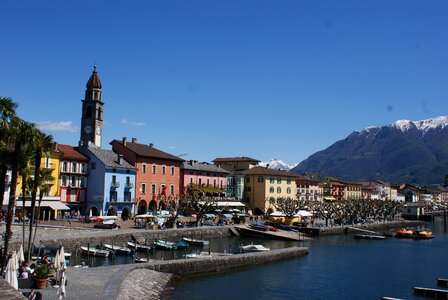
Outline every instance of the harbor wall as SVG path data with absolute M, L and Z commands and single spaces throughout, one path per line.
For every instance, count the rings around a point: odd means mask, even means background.
M 159 239 L 166 240 L 179 240 L 185 237 L 200 239 L 205 239 L 224 236 L 230 236 L 229 226 L 203 226 L 203 227 L 171 229 L 161 230 L 152 230 L 138 229 L 122 231 L 118 230 L 102 231 L 80 236 L 72 235 L 67 230 L 67 236 L 64 238 L 41 240 L 35 246 L 64 246 L 65 252 L 71 252 L 89 244 L 92 246 L 106 243 L 123 244 L 131 240 L 131 235 L 135 237 L 139 242 L 144 242 L 145 240 L 149 243 Z

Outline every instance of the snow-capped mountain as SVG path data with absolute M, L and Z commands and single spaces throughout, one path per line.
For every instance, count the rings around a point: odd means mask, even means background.
M 433 129 L 438 129 L 436 128 L 442 129 L 448 126 L 448 116 L 440 116 L 438 117 L 418 121 L 404 120 L 399 120 L 387 126 L 393 128 L 400 129 L 403 133 L 413 129 L 419 130 L 423 136 L 429 131 Z M 372 126 L 360 131 L 355 131 L 362 133 L 376 133 L 380 131 L 384 126 Z
M 259 165 L 265 167 L 269 165 L 270 170 L 271 169 L 280 170 L 284 170 L 288 171 L 297 166 L 299 164 L 288 164 L 281 160 L 277 159 L 270 159 L 269 161 L 265 162 L 260 162 Z
M 299 173 L 310 172 L 317 172 L 323 175 L 332 176 L 348 180 L 358 180 L 383 179 L 395 182 L 436 183 L 442 183 L 445 175 L 448 175 L 448 116 L 441 116 L 434 118 L 419 121 L 401 120 L 385 126 L 369 127 L 360 131 L 355 131 L 343 140 L 338 141 L 326 149 L 315 153 L 301 163 L 291 171 Z

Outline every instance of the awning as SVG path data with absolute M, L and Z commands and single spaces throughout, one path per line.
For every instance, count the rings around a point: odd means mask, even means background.
M 329 201 L 334 201 L 337 199 L 331 196 L 329 197 L 324 197 L 324 200 Z
M 61 202 L 57 201 L 46 200 L 42 200 L 40 206 L 43 207 L 48 207 L 54 210 L 70 210 L 70 208 L 68 206 Z M 23 206 L 23 202 L 20 200 L 19 199 L 16 203 L 16 207 L 21 207 Z M 31 207 L 31 201 L 25 201 L 25 207 Z M 36 201 L 36 207 L 38 207 L 38 201 Z
M 245 207 L 245 204 L 242 203 L 238 201 L 216 201 L 214 202 L 215 206 L 222 207 Z M 203 204 L 206 202 L 202 202 L 199 204 Z

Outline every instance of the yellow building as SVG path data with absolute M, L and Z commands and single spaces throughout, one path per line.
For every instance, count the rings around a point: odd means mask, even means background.
M 284 171 L 269 169 L 265 167 L 257 166 L 243 172 L 245 179 L 244 199 L 255 214 L 263 214 L 271 210 L 276 210 L 268 201 L 269 198 L 296 198 L 296 188 L 297 190 L 296 180 L 297 174 Z
M 41 169 L 50 169 L 51 171 L 52 180 L 46 182 L 46 185 L 51 189 L 46 193 L 44 194 L 43 201 L 41 206 L 43 211 L 46 217 L 45 219 L 57 217 L 58 211 L 62 210 L 66 210 L 68 207 L 60 203 L 59 187 L 60 173 L 60 154 L 57 150 L 46 156 L 42 157 L 41 162 Z M 16 191 L 18 200 L 17 205 L 18 208 L 22 207 L 23 204 L 21 199 L 22 195 L 22 177 L 19 175 L 17 183 L 17 189 Z M 30 166 L 30 177 L 34 179 L 34 166 Z M 24 206 L 29 207 L 30 205 L 29 196 Z M 27 191 L 30 196 L 31 190 Z
M 217 158 L 212 161 L 215 165 L 224 169 L 229 172 L 232 172 L 246 170 L 258 165 L 260 161 L 249 157 L 230 157 L 228 158 Z
M 357 183 L 349 182 L 342 182 L 344 185 L 344 192 L 343 199 L 346 200 L 358 200 L 362 199 L 362 185 Z

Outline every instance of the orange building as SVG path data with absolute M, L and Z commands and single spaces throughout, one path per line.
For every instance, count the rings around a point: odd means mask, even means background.
M 173 205 L 180 193 L 180 165 L 184 160 L 178 157 L 154 148 L 152 143 L 148 145 L 137 143 L 137 139 L 133 138 L 130 143 L 125 137 L 121 141 L 115 140 L 111 142 L 113 151 L 119 154 L 123 155 L 124 159 L 137 168 L 136 179 L 135 199 L 136 199 L 137 214 L 145 214 L 148 210 L 165 209 L 170 205 Z

